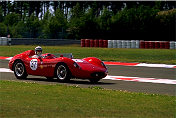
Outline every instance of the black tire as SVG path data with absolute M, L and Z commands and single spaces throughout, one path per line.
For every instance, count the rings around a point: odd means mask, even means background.
M 14 72 L 14 73 L 17 79 L 26 79 L 26 78 L 28 75 L 26 71 L 25 67 L 22 61 L 17 61 L 14 65 L 14 70 L 13 68 Z
M 93 79 L 89 79 L 90 82 L 94 84 L 98 83 L 98 81 L 102 78 L 95 78 Z
M 69 69 L 66 64 L 62 63 L 59 64 L 58 63 L 55 69 L 55 75 L 59 82 L 68 82 L 69 81 L 71 77 L 71 73 Z

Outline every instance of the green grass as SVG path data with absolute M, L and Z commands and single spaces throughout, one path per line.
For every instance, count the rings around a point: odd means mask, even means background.
M 99 58 L 104 61 L 111 61 L 130 62 L 151 63 L 157 63 L 172 64 L 176 64 L 176 50 L 164 49 L 120 49 L 110 48 L 112 49 L 106 48 L 83 48 L 77 45 L 73 45 L 69 46 L 42 46 L 43 50 L 43 53 L 72 53 L 75 59 L 76 58 L 83 58 L 92 56 L 95 57 Z M 30 50 L 35 48 L 35 46 L 25 45 L 21 46 L 0 46 L 0 56 L 13 56 L 22 52 L 27 51 L 25 50 Z
M 16 82 L 4 81 L 0 80 L 0 118 L 7 117 L 14 117 L 23 118 L 28 117 L 32 118 L 33 117 L 43 117 L 56 118 L 54 117 L 79 118 L 92 117 L 96 118 L 101 117 L 110 118 L 114 117 L 115 118 L 119 117 L 126 118 L 173 118 L 175 114 L 176 109 L 175 104 L 176 97 L 174 96 L 159 95 L 155 94 L 134 93 L 101 89 L 96 87 L 92 88 L 83 88 L 60 85 L 47 85 L 32 83 Z

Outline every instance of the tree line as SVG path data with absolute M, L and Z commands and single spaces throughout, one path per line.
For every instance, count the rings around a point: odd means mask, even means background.
M 0 36 L 6 36 L 10 34 L 10 37 L 17 38 L 37 38 L 60 39 L 78 39 L 87 38 L 96 39 L 129 40 L 135 39 L 136 40 L 175 40 L 175 25 L 176 9 L 175 2 L 153 1 L 146 2 L 142 1 L 139 2 L 131 1 L 81 1 L 83 2 L 75 1 L 36 1 L 0 1 Z

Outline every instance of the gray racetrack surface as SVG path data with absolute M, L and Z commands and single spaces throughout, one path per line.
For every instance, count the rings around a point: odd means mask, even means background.
M 37 76 L 33 76 L 29 75 L 26 80 L 17 80 L 13 73 L 1 72 L 0 75 L 0 80 L 10 80 L 21 81 L 34 82 L 42 84 L 61 84 L 79 86 L 84 88 L 96 86 L 101 87 L 107 89 L 119 90 L 123 90 L 131 92 L 140 92 L 156 94 L 172 95 L 176 96 L 176 87 L 175 85 L 165 84 L 148 83 L 136 82 L 132 82 L 117 80 L 119 81 L 113 80 L 100 80 L 99 83 L 95 84 L 91 84 L 88 80 L 74 79 L 70 79 L 72 80 L 68 83 L 60 83 L 56 81 L 58 80 L 49 81 L 44 77 Z M 116 66 L 112 65 L 114 66 L 106 66 L 108 67 L 109 75 L 120 76 L 140 77 L 147 78 L 170 79 L 175 80 L 176 80 L 176 69 L 172 68 L 158 68 L 144 67 L 124 66 Z M 6 60 L 0 60 L 0 68 L 8 68 L 8 61 Z

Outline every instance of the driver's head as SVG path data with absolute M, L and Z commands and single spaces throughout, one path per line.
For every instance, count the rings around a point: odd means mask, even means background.
M 42 48 L 39 46 L 38 45 L 35 49 L 35 54 L 37 55 L 41 55 L 42 53 Z

